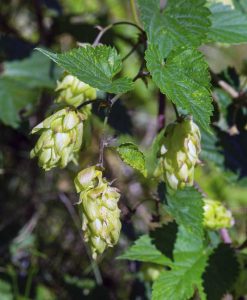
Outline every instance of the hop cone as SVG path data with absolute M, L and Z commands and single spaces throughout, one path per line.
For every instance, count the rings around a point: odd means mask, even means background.
M 58 111 L 33 128 L 32 133 L 36 133 L 41 134 L 35 146 L 31 152 L 31 158 L 38 156 L 39 164 L 43 169 L 48 170 L 52 169 L 54 167 L 58 167 L 63 168 L 71 161 L 76 162 L 76 157 L 82 143 L 83 131 L 83 125 L 84 115 L 75 110 L 70 109 L 66 108 Z
M 156 175 L 161 175 L 170 188 L 175 190 L 187 186 L 192 186 L 194 178 L 194 168 L 198 161 L 198 156 L 200 152 L 201 148 L 200 143 L 201 137 L 199 129 L 197 125 L 190 119 L 185 119 L 182 121 L 173 123 L 167 126 L 164 137 L 162 143 L 160 154 L 161 156 L 158 167 L 156 171 Z
M 102 253 L 108 247 L 113 247 L 118 241 L 121 228 L 120 217 L 120 211 L 117 205 L 120 195 L 117 189 L 110 186 L 106 179 L 102 178 L 102 172 L 94 166 L 81 171 L 77 176 L 75 180 L 75 185 L 78 193 L 80 191 L 80 202 L 82 206 L 83 220 L 82 230 L 84 231 L 84 240 L 89 243 L 94 259 L 96 259 L 97 255 Z
M 204 226 L 212 230 L 216 230 L 224 228 L 229 228 L 234 224 L 234 220 L 232 216 L 231 211 L 226 209 L 221 203 L 221 202 L 208 199 L 204 199 Z
M 66 104 L 71 105 L 75 107 L 77 107 L 87 100 L 92 100 L 96 99 L 96 89 L 83 82 L 82 82 L 75 77 L 71 75 L 66 75 L 60 83 L 58 80 L 56 91 L 59 91 L 59 94 L 56 100 L 57 103 L 61 103 L 65 102 Z M 90 113 L 91 108 L 88 104 L 83 109 L 84 115 L 86 112 L 86 114 Z

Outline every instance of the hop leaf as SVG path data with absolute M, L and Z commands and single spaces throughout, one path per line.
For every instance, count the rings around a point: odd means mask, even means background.
M 156 175 L 162 175 L 164 180 L 169 186 L 171 188 L 175 190 L 187 186 L 192 186 L 194 178 L 194 170 L 195 166 L 198 161 L 198 156 L 201 150 L 200 141 L 201 137 L 199 129 L 197 125 L 193 121 L 185 118 L 182 122 L 178 122 L 170 124 L 166 129 L 160 152 L 161 156 L 158 167 L 156 171 Z
M 96 255 L 103 253 L 107 247 L 113 247 L 118 241 L 121 228 L 120 215 L 120 211 L 117 205 L 120 195 L 117 189 L 110 186 L 106 179 L 102 178 L 102 172 L 94 166 L 81 171 L 77 176 L 75 180 L 75 185 L 78 193 L 80 191 L 80 202 L 83 214 L 83 222 L 82 229 L 84 232 L 84 238 L 86 242 L 88 242 L 91 248 L 94 260 L 98 256 Z
M 204 226 L 212 230 L 217 230 L 223 228 L 229 228 L 234 224 L 234 220 L 232 216 L 231 211 L 226 209 L 219 201 L 212 200 L 208 199 L 204 199 Z
M 83 122 L 82 122 L 85 118 L 85 116 L 77 111 L 67 108 L 58 111 L 33 128 L 32 133 L 37 133 L 41 134 L 41 135 L 31 153 L 31 158 L 38 157 L 40 166 L 47 171 L 55 167 L 64 168 L 71 161 L 76 162 L 76 156 L 81 147 L 83 134 Z

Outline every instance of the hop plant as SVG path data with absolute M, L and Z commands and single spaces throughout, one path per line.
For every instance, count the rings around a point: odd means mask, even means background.
M 83 103 L 88 100 L 92 100 L 96 99 L 96 93 L 97 95 L 96 89 L 83 82 L 79 80 L 75 77 L 71 75 L 66 75 L 61 82 L 58 81 L 56 91 L 60 92 L 59 93 L 58 96 L 56 100 L 57 103 L 65 103 L 72 106 L 77 107 Z M 87 106 L 83 107 L 83 112 L 87 114 L 90 113 L 91 108 L 88 104 Z
M 41 134 L 35 146 L 32 150 L 30 154 L 31 158 L 38 157 L 39 165 L 46 171 L 56 167 L 64 168 L 70 161 L 74 161 L 76 164 L 76 158 L 79 151 L 82 143 L 83 131 L 83 121 L 85 118 L 84 114 L 81 113 L 76 110 L 67 108 L 58 111 L 33 128 L 32 133 L 36 133 Z
M 209 229 L 214 230 L 216 230 L 224 228 L 230 228 L 234 223 L 234 219 L 233 219 L 231 211 L 226 209 L 219 201 L 215 201 L 210 199 L 204 199 L 204 226 Z
M 89 243 L 92 253 L 93 258 L 96 259 L 98 254 L 102 254 L 107 247 L 113 247 L 118 241 L 121 228 L 120 215 L 120 211 L 117 205 L 120 195 L 117 189 L 109 185 L 105 178 L 102 178 L 102 172 L 95 166 L 83 170 L 78 174 L 75 180 L 75 184 L 77 192 L 80 192 L 80 200 L 79 204 L 81 204 L 83 216 L 83 222 L 82 229 L 84 233 L 84 240 Z
M 187 186 L 192 186 L 194 179 L 194 170 L 195 166 L 199 161 L 198 157 L 201 150 L 200 142 L 201 138 L 200 131 L 197 125 L 190 119 L 183 119 L 182 121 L 173 123 L 167 126 L 163 140 L 160 152 L 160 158 L 158 167 L 156 170 L 156 175 L 160 176 L 161 175 L 170 188 L 175 190 Z

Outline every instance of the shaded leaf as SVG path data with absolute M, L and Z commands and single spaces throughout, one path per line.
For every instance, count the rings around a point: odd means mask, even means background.
M 24 108 L 28 104 L 38 100 L 39 90 L 30 89 L 21 82 L 15 81 L 10 78 L 6 78 L 0 77 L 0 104 L 1 108 L 0 113 L 0 119 L 5 125 L 9 125 L 15 128 L 17 128 L 20 122 L 19 111 Z
M 4 63 L 4 71 L 2 75 L 3 77 L 7 77 L 18 81 L 31 88 L 54 88 L 56 84 L 56 80 L 59 76 L 58 70 L 52 62 L 46 57 L 40 53 L 37 52 L 28 58 L 22 60 L 9 62 Z
M 247 15 L 237 9 L 234 9 L 230 6 L 225 5 L 221 3 L 217 3 L 210 6 L 211 14 L 212 12 L 211 19 L 212 25 L 209 31 L 208 36 L 209 41 L 214 42 L 219 42 L 231 44 L 238 44 L 247 42 Z
M 217 300 L 222 299 L 223 295 L 228 291 L 229 291 L 234 282 L 237 278 L 239 265 L 238 264 L 234 250 L 230 246 L 226 244 L 220 244 L 215 251 L 210 257 L 208 263 L 208 267 L 207 267 L 204 275 L 203 275 L 205 291 L 206 291 L 208 299 L 213 300 Z

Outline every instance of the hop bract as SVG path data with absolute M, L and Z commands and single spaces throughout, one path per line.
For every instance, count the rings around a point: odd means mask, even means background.
M 89 243 L 94 259 L 96 259 L 97 255 L 102 253 L 108 247 L 113 247 L 118 241 L 121 228 L 120 215 L 120 211 L 117 204 L 119 200 L 120 196 L 117 188 L 111 187 L 104 177 L 102 179 L 102 172 L 97 167 L 93 166 L 83 170 L 78 174 L 75 180 L 75 185 L 78 193 L 80 191 L 80 205 L 82 206 L 83 220 L 82 230 L 84 231 L 84 240 Z
M 219 201 L 215 201 L 210 199 L 204 199 L 204 226 L 209 229 L 214 230 L 216 230 L 224 228 L 230 228 L 234 223 L 234 219 L 233 219 L 231 211 L 226 209 Z
M 75 107 L 77 107 L 83 103 L 88 100 L 92 100 L 96 99 L 96 89 L 83 82 L 79 80 L 75 77 L 71 75 L 66 75 L 60 83 L 58 80 L 56 91 L 60 92 L 59 93 L 58 98 L 57 96 L 56 102 L 61 103 L 65 102 L 66 104 L 71 105 Z M 83 112 L 89 113 L 91 108 L 89 105 L 85 105 L 87 106 L 83 107 Z
M 163 176 L 164 181 L 168 184 L 169 187 L 175 190 L 187 186 L 192 186 L 194 179 L 194 169 L 199 160 L 198 157 L 201 150 L 200 142 L 201 138 L 200 132 L 198 126 L 190 119 L 185 119 L 181 121 L 173 123 L 167 126 L 161 147 L 159 165 L 156 174 Z
M 48 170 L 52 169 L 54 167 L 58 167 L 63 168 L 71 161 L 76 162 L 76 157 L 80 148 L 82 143 L 83 131 L 83 120 L 86 118 L 83 114 L 69 108 L 66 108 L 58 111 L 33 128 L 32 133 L 37 133 L 41 135 L 37 142 L 35 146 L 31 152 L 31 158 L 38 156 L 39 164 L 43 169 Z

